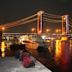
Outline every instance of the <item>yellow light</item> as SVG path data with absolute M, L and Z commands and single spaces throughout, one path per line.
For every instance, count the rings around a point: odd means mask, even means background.
M 56 33 L 62 32 L 61 31 L 61 29 L 56 29 Z
M 58 29 L 57 28 L 56 33 L 58 33 Z
M 2 52 L 2 57 L 5 57 L 5 52 Z
M 52 42 L 49 40 L 45 41 L 48 42 Z
M 5 43 L 3 42 L 1 43 L 1 47 L 2 57 L 6 56 L 5 55 Z
M 61 56 L 61 40 L 56 40 L 56 45 L 55 56 L 55 60 L 59 60 Z
M 51 36 L 51 40 L 54 40 L 56 38 L 52 37 Z
M 1 44 L 1 51 L 5 51 L 5 43 L 3 41 Z
M 50 30 L 51 29 L 46 29 L 46 32 L 49 32 Z
M 67 40 L 69 38 L 65 37 L 62 37 L 61 40 Z

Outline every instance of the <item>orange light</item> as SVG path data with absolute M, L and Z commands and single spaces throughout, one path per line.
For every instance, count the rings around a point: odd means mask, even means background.
M 57 34 L 58 30 L 58 28 L 56 31 Z
M 1 44 L 1 50 L 2 54 L 1 54 L 3 58 L 5 55 L 5 43 L 3 41 Z
M 56 40 L 56 45 L 55 56 L 55 60 L 58 61 L 60 59 L 61 55 L 61 40 Z
M 40 35 L 42 31 L 38 31 L 39 36 Z
M 67 40 L 69 38 L 65 37 L 62 37 L 61 40 Z
M 5 29 L 5 27 L 2 27 L 2 31 L 6 30 Z
M 61 29 L 56 29 L 56 33 L 62 32 L 61 31 Z
M 31 29 L 33 33 L 35 30 L 35 28 L 34 28 Z
M 49 32 L 50 30 L 51 29 L 46 29 L 46 32 Z
M 62 20 L 65 21 L 66 20 L 65 16 L 66 15 L 62 16 Z

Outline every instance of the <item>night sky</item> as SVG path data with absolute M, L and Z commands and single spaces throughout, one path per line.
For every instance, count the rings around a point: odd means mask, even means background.
M 65 14 L 69 14 L 72 18 L 72 0 L 0 0 L 0 24 L 2 24 L 14 21 L 21 19 L 36 13 L 37 11 L 42 10 L 46 11 L 48 13 L 61 15 Z

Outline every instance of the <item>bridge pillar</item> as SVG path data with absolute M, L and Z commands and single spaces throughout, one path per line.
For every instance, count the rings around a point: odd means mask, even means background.
M 69 15 L 65 15 L 66 23 L 66 34 L 70 33 L 69 32 Z
M 69 17 L 68 19 L 69 16 L 68 15 L 64 15 L 63 17 L 62 15 L 62 34 L 68 34 L 69 32 Z
M 44 11 L 40 11 L 36 14 L 38 14 L 37 26 L 37 33 L 40 34 L 41 34 L 43 29 L 42 25 L 43 21 L 43 15 Z

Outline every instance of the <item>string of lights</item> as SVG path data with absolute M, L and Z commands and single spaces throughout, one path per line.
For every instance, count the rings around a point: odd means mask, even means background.
M 43 16 L 54 18 L 61 18 L 61 16 L 59 15 L 50 14 L 45 12 Z

